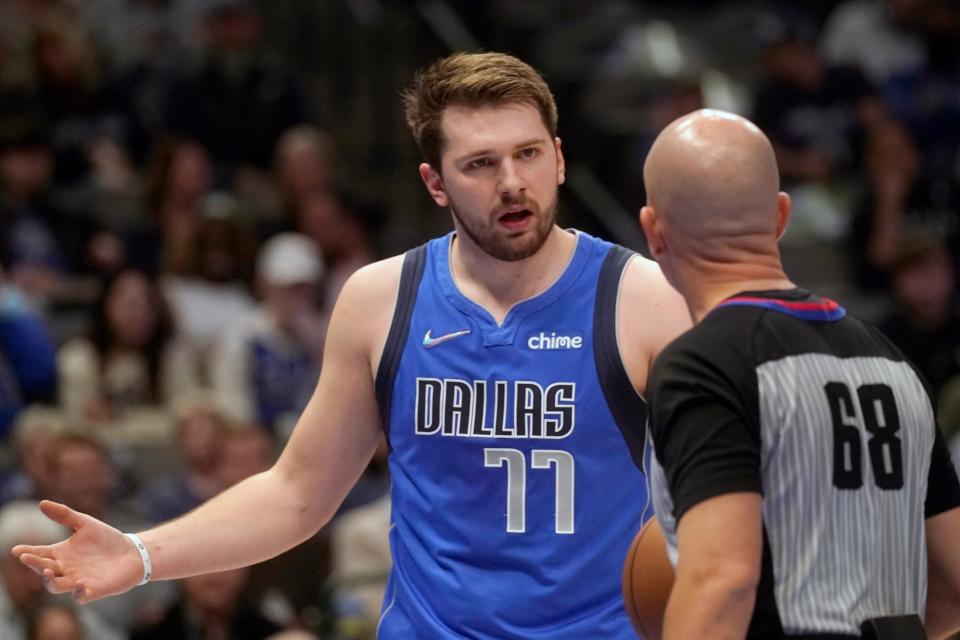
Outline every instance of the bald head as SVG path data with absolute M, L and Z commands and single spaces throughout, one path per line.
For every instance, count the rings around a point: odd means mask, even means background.
M 648 203 L 679 240 L 697 243 L 736 242 L 748 238 L 771 237 L 776 244 L 779 174 L 773 149 L 765 135 L 750 121 L 730 113 L 713 110 L 699 110 L 672 122 L 657 137 L 645 163 L 644 174 Z

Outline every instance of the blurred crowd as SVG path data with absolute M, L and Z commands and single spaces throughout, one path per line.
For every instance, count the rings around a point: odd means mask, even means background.
M 794 218 L 782 245 L 788 270 L 799 283 L 834 297 L 880 326 L 928 379 L 938 416 L 960 462 L 960 314 L 957 273 L 960 255 L 960 5 L 950 0 L 739 1 L 507 0 L 398 3 L 380 0 L 0 0 L 0 638 L 372 638 L 389 561 L 386 451 L 378 454 L 332 524 L 302 547 L 262 566 L 144 588 L 81 610 L 46 595 L 38 577 L 1 552 L 15 543 L 45 543 L 64 536 L 30 502 L 52 497 L 129 532 L 175 517 L 271 464 L 310 395 L 320 370 L 327 318 L 342 283 L 362 265 L 447 229 L 446 216 L 431 207 L 415 173 L 418 158 L 401 120 L 397 95 L 417 67 L 453 49 L 504 49 L 541 69 L 556 94 L 570 178 L 562 194 L 561 221 L 643 250 L 633 217 L 643 200 L 641 166 L 653 137 L 671 119 L 705 105 L 748 114 L 769 134 L 778 155 L 784 188 L 793 196 Z

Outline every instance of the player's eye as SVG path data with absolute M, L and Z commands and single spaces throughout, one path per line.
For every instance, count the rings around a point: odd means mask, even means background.
M 470 161 L 467 165 L 467 169 L 479 169 L 491 166 L 493 162 L 488 158 L 478 158 Z
M 533 147 L 529 147 L 531 148 L 526 148 L 520 151 L 520 156 L 525 159 L 532 159 L 539 155 L 539 149 Z

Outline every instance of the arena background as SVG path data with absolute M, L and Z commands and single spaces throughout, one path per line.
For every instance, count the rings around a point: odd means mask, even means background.
M 0 547 L 57 537 L 21 500 L 54 497 L 130 531 L 176 515 L 270 463 L 316 380 L 327 314 L 345 277 L 366 262 L 402 251 L 450 228 L 449 215 L 431 203 L 416 172 L 420 157 L 402 119 L 399 96 L 416 69 L 451 51 L 500 50 L 518 55 L 543 72 L 556 96 L 569 179 L 561 191 L 561 222 L 645 251 L 636 213 L 643 202 L 642 163 L 654 135 L 673 118 L 705 105 L 752 117 L 774 141 L 795 215 L 783 242 L 784 261 L 795 282 L 837 299 L 853 312 L 880 324 L 929 380 L 942 425 L 960 455 L 960 325 L 956 271 L 960 255 L 960 5 L 951 0 L 816 0 L 811 2 L 551 0 L 0 0 L 0 503 Z M 231 638 L 260 638 L 280 628 L 304 628 L 322 637 L 372 638 L 389 557 L 385 545 L 388 479 L 379 455 L 333 524 L 300 549 L 251 571 L 149 588 L 79 612 L 42 606 L 42 588 L 6 557 L 0 561 L 0 638 L 38 637 L 27 620 L 58 616 L 87 638 L 178 637 L 183 609 L 199 627 L 233 629 Z

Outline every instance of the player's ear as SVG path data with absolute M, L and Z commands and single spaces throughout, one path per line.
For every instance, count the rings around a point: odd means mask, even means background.
M 449 204 L 449 200 L 444 187 L 442 175 L 428 163 L 421 163 L 419 166 L 419 173 L 428 191 L 438 206 L 446 208 Z
M 641 226 L 647 240 L 649 250 L 652 257 L 657 261 L 663 255 L 666 249 L 666 241 L 662 232 L 662 227 L 660 219 L 655 209 L 648 205 L 641 208 L 639 216 Z
M 560 185 L 564 184 L 565 180 L 565 162 L 561 148 L 561 139 L 555 136 L 554 140 L 557 157 L 557 184 Z
M 787 229 L 792 209 L 791 197 L 786 192 L 779 192 L 777 198 L 777 219 L 776 236 L 779 241 Z

